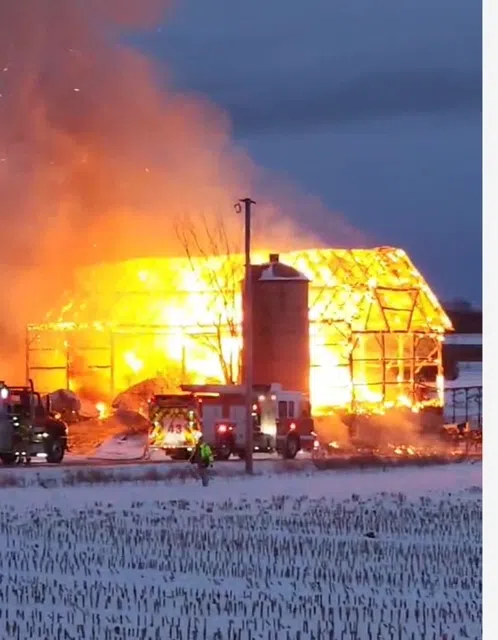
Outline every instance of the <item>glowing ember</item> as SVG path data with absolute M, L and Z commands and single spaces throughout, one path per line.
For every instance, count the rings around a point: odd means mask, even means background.
M 30 326 L 31 342 L 38 346 L 51 339 L 51 348 L 44 351 L 45 365 L 53 370 L 60 364 L 61 376 L 67 369 L 63 354 L 83 360 L 94 376 L 94 385 L 99 385 L 108 393 L 115 393 L 148 378 L 174 379 L 176 383 L 236 382 L 239 377 L 241 311 L 240 284 L 243 277 L 243 257 L 236 255 L 186 259 L 138 260 L 94 267 L 80 272 L 78 296 L 65 303 L 56 322 Z M 311 250 L 282 254 L 280 260 L 295 267 L 310 279 L 310 302 L 311 400 L 316 416 L 344 406 L 358 413 L 382 413 L 394 407 L 416 411 L 427 405 L 442 406 L 444 386 L 441 352 L 445 332 L 452 327 L 439 303 L 404 251 L 390 248 L 372 250 Z M 252 256 L 254 262 L 265 262 L 267 253 Z M 39 380 L 38 387 L 48 386 L 48 382 Z
M 390 447 L 395 455 L 401 455 L 414 456 L 418 453 L 417 449 L 413 446 L 409 445 L 400 445 L 396 446 L 394 445 L 390 445 Z

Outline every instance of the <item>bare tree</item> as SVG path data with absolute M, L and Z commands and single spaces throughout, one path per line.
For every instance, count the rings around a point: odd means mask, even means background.
M 188 259 L 191 268 L 194 273 L 199 273 L 209 290 L 207 297 L 207 311 L 214 311 L 214 323 L 210 324 L 198 322 L 199 333 L 190 336 L 205 345 L 217 355 L 225 384 L 237 383 L 238 363 L 234 361 L 232 350 L 227 354 L 224 344 L 226 337 L 235 340 L 241 336 L 240 320 L 238 312 L 243 274 L 243 263 L 236 257 L 239 252 L 235 250 L 235 243 L 230 237 L 221 216 L 213 219 L 200 214 L 193 219 L 187 217 L 176 224 L 176 234 Z

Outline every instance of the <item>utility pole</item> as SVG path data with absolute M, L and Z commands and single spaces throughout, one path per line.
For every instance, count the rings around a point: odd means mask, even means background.
M 245 263 L 243 329 L 244 369 L 244 377 L 246 408 L 246 440 L 245 469 L 247 474 L 253 475 L 253 413 L 252 409 L 253 403 L 253 345 L 252 334 L 253 330 L 252 321 L 252 284 L 251 261 L 251 208 L 255 203 L 251 198 L 243 198 L 237 204 L 237 210 L 241 212 L 241 204 L 244 205 L 245 245 Z

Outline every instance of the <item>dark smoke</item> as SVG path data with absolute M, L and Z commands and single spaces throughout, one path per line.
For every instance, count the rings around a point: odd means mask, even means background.
M 4 277 L 1 290 L 0 353 L 19 353 L 22 326 L 53 306 L 54 295 L 70 285 L 74 268 L 83 264 L 149 255 L 166 255 L 180 251 L 173 229 L 175 220 L 199 211 L 208 216 L 226 212 L 227 226 L 239 226 L 241 222 L 233 212 L 234 199 L 257 192 L 262 176 L 242 151 L 231 145 L 229 125 L 222 113 L 199 98 L 159 88 L 148 60 L 122 44 L 123 28 L 149 28 L 162 19 L 169 6 L 164 0 L 0 0 L 0 220 L 3 238 L 0 264 Z M 313 200 L 298 200 L 293 192 L 283 206 L 269 205 L 258 207 L 259 228 L 272 224 L 273 236 L 288 244 L 298 237 L 300 246 L 316 244 L 287 221 L 298 212 L 308 222 Z M 353 233 L 347 223 L 331 217 L 331 237 L 337 245 L 349 242 Z M 280 195 L 273 202 L 283 202 Z

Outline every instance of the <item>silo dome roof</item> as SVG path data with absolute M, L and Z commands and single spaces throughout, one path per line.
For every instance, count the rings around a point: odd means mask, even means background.
M 253 278 L 257 281 L 273 281 L 277 280 L 296 281 L 304 281 L 308 282 L 309 280 L 306 276 L 295 268 L 279 261 L 279 254 L 270 254 L 268 262 L 257 265 L 252 265 Z
M 308 281 L 307 277 L 299 271 L 293 267 L 279 262 L 271 262 L 260 265 L 261 271 L 257 279 L 261 281 L 270 280 L 295 280 Z

